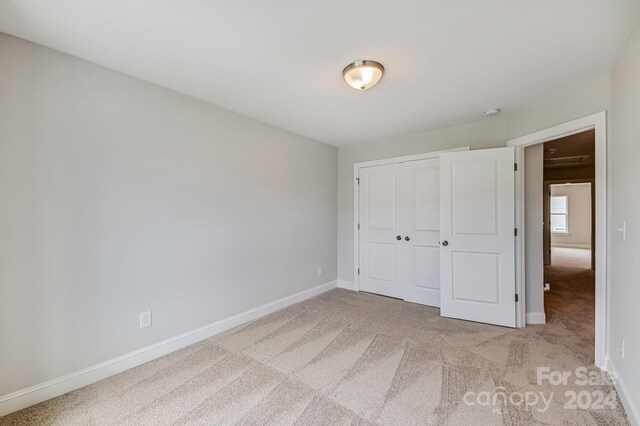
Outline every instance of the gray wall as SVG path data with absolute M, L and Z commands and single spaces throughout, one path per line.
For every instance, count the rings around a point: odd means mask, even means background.
M 526 259 L 525 278 L 526 288 L 525 309 L 527 313 L 537 315 L 536 319 L 526 320 L 530 321 L 541 322 L 544 311 L 544 296 L 543 292 L 544 278 L 543 226 L 544 218 L 543 204 L 544 192 L 543 167 L 544 145 L 538 144 L 525 149 L 525 253 Z
M 617 231 L 611 234 L 610 241 L 611 286 L 610 339 L 610 355 L 619 370 L 630 393 L 631 400 L 636 402 L 636 410 L 640 409 L 640 370 L 638 362 L 640 358 L 640 334 L 637 327 L 640 322 L 640 310 L 638 306 L 640 299 L 640 286 L 638 282 L 640 274 L 640 194 L 638 187 L 640 180 L 640 168 L 638 164 L 640 151 L 640 23 L 632 35 L 625 50 L 612 71 L 612 107 L 613 155 L 610 173 L 613 188 L 611 192 L 612 208 L 612 226 L 614 230 L 625 220 L 627 225 L 626 241 L 622 241 Z M 620 342 L 625 338 L 625 358 L 621 359 Z
M 601 111 L 611 111 L 611 77 L 608 73 L 587 82 L 570 83 L 564 86 L 559 87 L 554 91 L 534 100 L 527 108 L 516 112 L 509 117 L 507 131 L 508 140 L 559 124 L 583 117 Z
M 337 149 L 238 115 L 114 71 L 0 33 L 0 396 L 69 373 L 275 300 L 336 279 L 336 185 Z M 138 313 L 153 309 L 153 326 L 142 330 L 138 326 Z M 324 277 L 316 276 L 319 265 L 324 266 Z

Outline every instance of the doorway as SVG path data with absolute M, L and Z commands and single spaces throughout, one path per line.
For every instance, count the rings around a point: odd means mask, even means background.
M 525 237 L 518 241 L 517 272 L 518 288 L 526 294 L 526 309 L 519 309 L 518 314 L 519 325 L 544 323 L 563 312 L 561 308 L 553 310 L 544 291 L 545 268 L 553 267 L 554 252 L 551 241 L 552 235 L 545 229 L 551 226 L 551 198 L 546 185 L 561 184 L 589 184 L 588 191 L 591 195 L 591 237 L 589 248 L 590 267 L 583 270 L 585 275 L 592 274 L 593 297 L 591 302 L 593 318 L 588 327 L 592 334 L 593 345 L 588 345 L 591 358 L 598 367 L 605 368 L 607 311 L 606 250 L 607 231 L 606 225 L 606 113 L 602 112 L 508 141 L 508 145 L 516 147 L 517 163 L 523 165 L 523 173 L 516 176 L 517 206 L 517 226 L 525 228 Z M 561 147 L 568 150 L 575 149 L 579 140 L 592 139 L 591 154 L 559 151 Z M 555 211 L 556 226 L 559 231 L 563 229 L 561 204 Z M 568 252 L 556 251 L 556 261 L 567 261 Z M 593 175 L 575 177 L 575 171 L 583 170 L 593 169 Z M 585 249 L 580 247 L 572 247 L 564 238 L 564 248 Z M 584 265 L 585 252 L 578 252 L 575 261 L 581 256 Z M 573 177 L 565 174 L 568 169 L 573 169 Z M 540 194 L 531 201 L 531 195 L 536 191 Z M 566 301 L 573 295 L 568 289 Z M 567 217 L 568 226 L 571 230 L 571 218 Z M 543 207 L 541 200 L 548 203 L 548 207 Z M 576 314 L 576 325 L 581 317 Z M 558 236 L 557 243 L 563 240 Z M 556 285 L 558 291 L 563 287 Z M 583 282 L 589 282 L 588 276 Z
M 593 129 L 544 143 L 543 147 L 544 181 L 544 196 L 543 200 L 544 220 L 543 232 L 544 278 L 545 285 L 544 306 L 547 322 L 561 324 L 585 343 L 575 350 L 585 362 L 594 362 L 595 334 L 595 252 L 593 242 L 595 238 L 595 183 L 595 130 Z
M 544 246 L 543 251 L 545 266 L 572 266 L 595 270 L 595 251 L 592 243 L 594 238 L 594 216 L 593 183 L 580 180 L 570 180 L 565 183 L 553 183 L 545 180 L 545 192 L 544 207 L 545 217 L 543 231 Z

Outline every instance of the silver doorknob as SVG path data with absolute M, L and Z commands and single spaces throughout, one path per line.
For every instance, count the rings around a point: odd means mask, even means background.
M 399 234 L 396 238 L 397 240 L 401 240 L 402 238 Z
M 441 244 L 446 247 L 449 244 L 447 240 L 444 240 Z
M 408 236 L 406 236 L 405 239 L 405 241 L 410 241 L 410 237 Z

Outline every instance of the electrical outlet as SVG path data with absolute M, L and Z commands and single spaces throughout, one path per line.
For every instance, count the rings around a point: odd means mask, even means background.
M 317 269 L 317 274 L 318 276 L 322 276 L 323 274 L 323 267 L 321 266 L 320 265 Z
M 151 326 L 152 322 L 152 313 L 151 311 L 148 311 L 140 313 L 139 318 L 139 324 L 140 328 L 143 328 Z
M 621 358 L 624 359 L 625 357 L 625 341 L 623 338 L 621 341 L 620 348 Z
M 549 292 L 550 290 L 550 283 L 545 283 L 544 286 L 544 290 L 545 292 Z

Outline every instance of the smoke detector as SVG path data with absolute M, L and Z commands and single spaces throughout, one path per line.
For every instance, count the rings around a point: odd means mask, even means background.
M 501 110 L 500 108 L 493 108 L 495 109 L 490 109 L 486 111 L 483 113 L 485 117 L 494 117 L 500 114 Z

